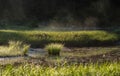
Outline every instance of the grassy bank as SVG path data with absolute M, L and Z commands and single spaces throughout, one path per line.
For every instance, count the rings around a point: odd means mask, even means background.
M 56 67 L 45 67 L 38 65 L 28 65 L 14 66 L 8 65 L 3 68 L 1 66 L 0 70 L 1 70 L 0 72 L 1 76 L 22 76 L 20 75 L 27 76 L 119 76 L 120 74 L 120 64 L 118 63 L 105 63 L 103 64 L 94 64 L 82 65 L 84 64 L 76 65 L 70 65 L 72 66 L 66 65 L 61 66 L 57 65 Z
M 42 47 L 49 43 L 62 43 L 66 45 L 67 46 L 98 46 L 101 45 L 99 46 L 103 45 L 101 46 L 107 45 L 111 45 L 118 41 L 118 38 L 116 34 L 109 33 L 104 31 L 77 31 L 71 32 L 73 31 L 67 32 L 52 32 L 36 31 L 23 31 L 7 30 L 0 30 L 0 44 L 7 44 L 9 40 L 17 40 L 25 42 L 30 44 L 34 47 L 35 46 Z

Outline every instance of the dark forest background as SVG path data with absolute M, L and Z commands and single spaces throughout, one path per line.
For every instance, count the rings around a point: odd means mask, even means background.
M 0 26 L 9 25 L 23 25 L 35 27 L 42 26 L 67 26 L 72 27 L 77 26 L 84 27 L 84 26 L 91 27 L 116 27 L 120 26 L 120 5 L 119 0 L 0 0 Z

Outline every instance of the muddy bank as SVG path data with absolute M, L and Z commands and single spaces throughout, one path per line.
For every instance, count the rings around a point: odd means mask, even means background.
M 119 48 L 108 47 L 100 48 L 96 47 L 97 48 L 93 47 L 95 48 L 77 48 L 75 49 L 71 48 L 73 49 L 64 48 L 60 57 L 51 57 L 45 54 L 47 53 L 42 49 L 33 49 L 27 53 L 29 54 L 28 56 L 24 56 L 10 57 L 1 57 L 0 60 L 0 64 L 4 65 L 5 64 L 14 64 L 16 65 L 25 63 L 26 65 L 26 63 L 29 64 L 42 65 L 47 66 L 52 65 L 56 65 L 57 63 L 61 64 L 65 63 L 72 64 L 76 63 L 79 64 L 83 63 L 81 64 L 92 63 L 97 63 L 112 62 L 120 62 L 120 48 L 118 47 Z M 101 51 L 101 48 L 103 51 L 101 52 L 98 51 L 100 50 Z M 106 51 L 108 52 L 103 52 L 105 51 Z M 90 55 L 88 54 L 91 53 Z M 79 53 L 81 54 L 78 54 Z M 42 55 L 43 54 L 45 55 Z

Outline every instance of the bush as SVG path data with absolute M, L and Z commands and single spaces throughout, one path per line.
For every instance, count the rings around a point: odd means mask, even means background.
M 48 51 L 49 56 L 50 55 L 60 55 L 60 51 L 62 50 L 63 46 L 63 44 L 53 43 L 49 44 L 44 48 Z

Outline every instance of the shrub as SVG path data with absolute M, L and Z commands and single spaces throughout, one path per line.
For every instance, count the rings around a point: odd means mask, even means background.
M 48 51 L 49 56 L 50 55 L 60 55 L 60 51 L 62 50 L 63 46 L 63 44 L 53 43 L 49 44 L 44 48 Z

